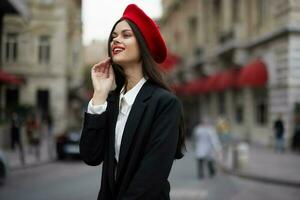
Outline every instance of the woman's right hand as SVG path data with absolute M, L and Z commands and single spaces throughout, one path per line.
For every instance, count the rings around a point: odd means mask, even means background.
M 115 78 L 111 63 L 111 57 L 110 59 L 109 57 L 104 60 L 101 61 L 93 66 L 91 70 L 91 75 L 94 91 L 93 97 L 92 101 L 93 105 L 99 105 L 104 103 L 105 102 L 109 92 L 113 85 L 115 81 Z

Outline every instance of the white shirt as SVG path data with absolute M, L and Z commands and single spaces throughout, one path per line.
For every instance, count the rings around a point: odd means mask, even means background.
M 137 95 L 142 87 L 146 81 L 146 79 L 142 78 L 136 85 L 124 94 L 124 86 L 122 89 L 120 93 L 119 100 L 119 112 L 116 125 L 115 132 L 115 157 L 118 162 L 119 158 L 119 155 L 122 138 L 123 132 L 131 109 Z M 91 114 L 99 114 L 103 113 L 106 109 L 107 105 L 107 100 L 104 104 L 95 106 L 92 104 L 92 100 L 89 101 L 87 112 Z

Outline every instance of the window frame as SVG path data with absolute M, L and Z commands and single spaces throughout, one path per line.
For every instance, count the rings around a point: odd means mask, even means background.
M 4 51 L 4 55 L 3 60 L 7 63 L 14 63 L 18 62 L 19 56 L 19 33 L 15 32 L 8 32 L 5 34 Z
M 38 41 L 38 63 L 41 64 L 47 65 L 51 63 L 51 36 L 49 35 L 40 35 Z

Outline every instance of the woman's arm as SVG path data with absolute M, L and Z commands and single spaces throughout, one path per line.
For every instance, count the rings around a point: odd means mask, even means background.
M 105 146 L 108 136 L 107 138 L 106 123 L 107 113 L 106 111 L 101 114 L 93 114 L 85 113 L 82 133 L 80 141 L 80 154 L 82 159 L 86 164 L 94 166 L 101 164 L 104 158 L 104 154 Z
M 179 131 L 179 124 L 181 112 L 181 104 L 175 96 L 168 95 L 167 98 L 162 99 L 162 103 L 159 103 L 158 114 L 156 119 L 152 125 L 151 135 L 148 143 L 146 147 L 146 151 L 144 156 L 139 167 L 128 188 L 123 197 L 120 198 L 123 200 L 127 200 L 152 199 L 151 197 L 158 195 L 166 182 L 170 172 L 175 156 L 176 149 L 178 141 Z
M 111 58 L 107 58 L 101 61 L 92 67 L 91 71 L 91 75 L 93 86 L 94 92 L 92 100 L 89 104 L 88 111 L 89 113 L 85 113 L 82 133 L 80 143 L 80 154 L 82 159 L 86 163 L 93 166 L 101 164 L 104 158 L 105 145 L 107 144 L 107 130 L 106 126 L 107 116 L 106 107 L 107 103 L 106 100 L 108 96 L 109 92 L 113 85 L 115 79 L 113 70 L 111 64 Z

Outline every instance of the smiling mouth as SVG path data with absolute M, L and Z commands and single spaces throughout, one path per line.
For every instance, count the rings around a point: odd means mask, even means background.
M 113 55 L 114 55 L 118 54 L 125 50 L 125 48 L 117 47 L 115 47 L 115 49 L 114 47 L 112 51 Z

